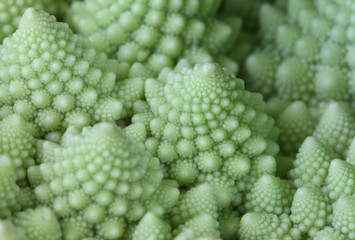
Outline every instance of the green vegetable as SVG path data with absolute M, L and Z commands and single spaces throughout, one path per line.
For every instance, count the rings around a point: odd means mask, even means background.
M 162 170 L 158 159 L 150 157 L 141 146 L 136 144 L 125 136 L 113 123 L 100 123 L 91 128 L 84 128 L 81 134 L 71 134 L 64 147 L 58 146 L 51 160 L 30 168 L 29 175 L 30 182 L 36 183 L 34 191 L 39 202 L 50 206 L 58 217 L 63 218 L 64 237 L 75 239 L 96 235 L 106 239 L 116 239 L 124 235 L 127 221 L 137 221 L 141 219 L 145 212 L 149 210 L 161 215 L 171 207 L 179 196 L 179 192 L 174 185 L 162 182 Z M 30 179 L 37 178 L 40 173 L 41 181 Z
M 264 113 L 264 104 L 260 95 L 246 91 L 242 80 L 232 76 L 219 66 L 211 63 L 206 63 L 201 65 L 197 65 L 192 69 L 185 68 L 180 72 L 167 69 L 163 70 L 158 79 L 147 79 L 145 86 L 145 94 L 149 105 L 154 115 L 149 124 L 144 123 L 149 129 L 148 137 L 144 142 L 149 151 L 163 162 L 167 169 L 169 176 L 176 180 L 181 184 L 189 186 L 196 182 L 209 182 L 214 188 L 217 194 L 218 207 L 225 207 L 230 204 L 238 190 L 236 183 L 240 181 L 245 183 L 252 182 L 251 176 L 252 172 L 259 171 L 256 165 L 258 161 L 266 162 L 277 153 L 278 148 L 270 137 L 274 121 Z M 265 173 L 261 170 L 257 177 Z
M 351 1 L 316 0 L 254 0 L 250 1 L 208 0 L 87 0 L 74 2 L 69 9 L 69 0 L 8 0 L 0 3 L 0 39 L 4 38 L 0 50 L 0 240 L 7 240 L 223 240 L 241 239 L 246 240 L 355 239 L 355 120 L 352 101 L 353 5 Z M 236 61 L 245 69 L 240 72 L 245 81 L 234 75 L 238 69 Z M 41 8 L 54 14 L 60 19 L 66 19 L 68 23 L 62 23 Z M 244 63 L 244 58 L 251 51 L 255 52 Z M 264 94 L 248 91 L 255 88 Z M 260 14 L 251 11 L 260 8 Z M 79 34 L 73 34 L 70 25 Z
M 110 56 L 117 55 L 117 59 L 128 63 L 134 66 L 138 63 L 140 68 L 144 68 L 143 72 L 148 72 L 153 76 L 157 75 L 163 67 L 173 67 L 179 58 L 186 57 L 193 63 L 202 63 L 216 60 L 233 72 L 237 71 L 237 64 L 224 55 L 231 47 L 239 31 L 241 23 L 239 17 L 227 16 L 216 17 L 216 12 L 221 4 L 221 0 L 193 1 L 176 0 L 172 1 L 165 0 L 117 1 L 104 1 L 95 0 L 91 1 L 75 2 L 67 15 L 68 22 L 77 32 L 89 37 L 96 49 L 105 52 Z
M 294 240 L 301 239 L 301 235 L 299 230 L 292 227 L 292 223 L 288 215 L 284 214 L 280 216 L 272 215 L 274 214 L 249 212 L 241 218 L 239 236 L 243 239 L 254 240 L 258 239 L 262 240 L 271 239 L 277 239 L 284 240 L 289 239 Z
M 279 8 L 274 4 L 264 3 L 261 7 L 258 18 L 260 25 L 260 38 L 259 45 L 246 61 L 245 68 L 247 82 L 252 89 L 263 93 L 265 97 L 276 96 L 286 100 L 294 101 L 298 100 L 303 101 L 311 107 L 321 102 L 327 102 L 334 100 L 352 103 L 354 98 L 354 80 L 353 76 L 354 60 L 354 29 L 352 25 L 351 15 L 353 15 L 353 9 L 348 5 L 351 1 L 286 0 L 286 9 Z

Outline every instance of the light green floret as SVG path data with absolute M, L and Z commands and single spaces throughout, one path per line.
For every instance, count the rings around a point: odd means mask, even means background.
M 324 229 L 318 232 L 317 233 L 313 239 L 316 240 L 346 240 L 346 236 L 344 235 L 340 232 L 331 227 L 325 227 Z
M 121 115 L 121 118 L 131 117 L 133 115 L 133 111 L 134 103 L 139 100 L 143 98 L 144 94 L 144 80 L 141 78 L 129 78 L 124 80 L 118 81 L 114 88 L 114 89 L 111 96 L 115 97 L 116 98 L 122 103 L 123 107 Z
M 78 239 L 76 240 L 82 239 L 85 237 L 91 239 L 88 237 L 92 237 L 94 236 L 93 225 L 84 220 L 82 216 L 75 216 L 61 220 L 61 224 L 63 236 L 67 239 Z M 120 231 L 125 225 L 121 223 L 121 225 L 117 226 L 118 227 L 113 230 L 116 231 Z M 96 238 L 91 238 L 94 239 Z
M 219 229 L 221 236 L 222 239 L 227 240 L 232 240 L 237 238 L 238 236 L 239 227 L 240 221 L 240 217 L 238 213 L 231 208 L 227 208 L 220 212 L 218 218 L 219 225 Z
M 300 231 L 292 227 L 292 223 L 288 215 L 284 214 L 280 216 L 272 215 L 274 214 L 249 212 L 244 215 L 241 219 L 239 233 L 239 238 L 246 240 L 266 240 L 270 239 L 287 240 L 296 240 L 301 239 Z
M 346 161 L 351 164 L 354 165 L 355 165 L 355 143 L 354 139 L 353 139 L 347 153 Z
M 136 142 L 136 143 L 143 142 L 145 141 L 147 133 L 146 129 L 143 123 L 139 122 L 138 122 L 130 125 L 125 128 L 124 129 L 125 134 Z
M 153 213 L 147 213 L 141 220 L 137 226 L 133 234 L 133 240 L 144 240 L 148 239 L 163 240 L 168 240 L 172 239 L 172 237 L 171 228 L 169 224 L 160 219 Z
M 354 222 L 355 216 L 355 197 L 353 196 L 341 196 L 335 203 L 333 209 L 333 213 L 332 224 L 335 229 L 341 232 L 345 235 L 346 235 L 348 239 L 352 240 L 355 239 L 355 226 Z
M 145 143 L 147 149 L 164 163 L 173 178 L 183 185 L 192 185 L 196 180 L 210 183 L 215 189 L 219 207 L 227 207 L 236 194 L 234 181 L 239 180 L 248 181 L 249 177 L 254 174 L 259 176 L 256 172 L 265 172 L 257 166 L 258 158 L 272 158 L 278 152 L 278 147 L 272 140 L 273 120 L 264 113 L 264 104 L 261 95 L 244 90 L 244 82 L 229 74 L 217 64 L 210 63 L 196 65 L 193 69 L 185 68 L 181 71 L 172 71 L 168 69 L 163 70 L 158 79 L 147 79 L 145 86 L 145 92 L 147 100 L 154 116 L 149 125 L 148 137 Z
M 0 239 L 5 240 L 21 240 L 26 239 L 26 234 L 24 230 L 17 227 L 9 220 L 0 220 Z
M 16 30 L 21 18 L 21 17 L 27 8 L 31 7 L 35 7 L 41 9 L 43 9 L 46 2 L 50 2 L 54 3 L 50 0 L 24 0 L 20 1 L 10 0 L 4 0 L 0 2 L 0 12 L 1 16 L 0 21 L 0 44 L 4 38 L 11 35 Z
M 317 138 L 310 136 L 305 139 L 301 146 L 294 162 L 294 168 L 290 170 L 290 175 L 293 180 L 296 187 L 300 187 L 308 183 L 319 187 L 324 185 L 326 178 L 328 174 L 328 170 L 330 163 L 337 155 L 327 146 L 320 142 Z
M 280 130 L 280 133 L 278 142 L 280 145 L 280 149 L 283 154 L 292 156 L 295 154 L 306 137 L 312 135 L 313 132 L 316 126 L 316 120 L 312 116 L 308 108 L 303 102 L 299 101 L 295 101 L 286 108 L 280 115 L 276 123 Z
M 348 149 L 351 143 L 351 142 L 355 135 L 355 119 L 350 108 L 345 105 L 335 102 L 329 103 L 329 105 L 317 125 L 313 135 L 315 137 L 328 146 L 336 153 L 345 158 Z
M 210 239 L 214 239 L 212 240 L 218 239 L 218 238 L 220 234 L 218 230 L 218 226 L 219 224 L 217 220 L 213 217 L 207 214 L 202 214 L 191 219 L 186 222 L 173 231 L 173 233 L 175 236 L 174 240 L 193 240 L 197 239 L 199 240 Z
M 162 181 L 163 173 L 158 159 L 150 156 L 145 150 L 143 144 L 136 144 L 123 133 L 117 126 L 112 123 L 103 122 L 91 127 L 84 128 L 81 133 L 74 129 L 70 128 L 63 138 L 63 147 L 55 147 L 55 152 L 51 160 L 29 169 L 29 181 L 34 184 L 34 190 L 39 203 L 45 204 L 51 207 L 57 216 L 63 218 L 63 230 L 64 238 L 71 239 L 79 239 L 89 236 L 107 239 L 119 239 L 124 236 L 127 223 L 139 221 L 148 210 L 159 216 L 163 215 L 172 207 L 179 197 L 179 191 L 175 183 Z
M 330 198 L 334 200 L 338 199 L 342 195 L 355 196 L 355 166 L 344 161 L 338 159 L 334 159 L 330 164 L 329 168 L 329 172 L 326 181 L 326 189 L 329 194 Z
M 92 49 L 88 39 L 73 34 L 67 24 L 56 22 L 56 18 L 42 11 L 31 8 L 24 13 L 17 31 L 9 38 L 5 40 L 0 51 L 0 93 L 1 111 L 8 109 L 23 116 L 28 122 L 33 122 L 40 128 L 41 132 L 64 131 L 69 124 L 78 127 L 82 127 L 100 121 L 114 121 L 120 117 L 122 110 L 122 105 L 119 100 L 111 96 L 121 93 L 115 88 L 121 83 L 116 83 L 116 74 L 122 70 L 119 63 Z
M 309 237 L 314 237 L 317 232 L 321 229 L 329 224 L 331 217 L 332 208 L 330 200 L 327 195 L 317 188 L 310 185 L 305 186 L 300 188 L 296 191 L 292 204 L 291 211 L 292 213 L 290 217 L 292 221 L 295 225 L 302 233 L 306 233 Z
M 28 240 L 58 240 L 62 239 L 62 234 L 59 223 L 55 215 L 51 209 L 47 207 L 40 207 L 35 209 L 29 209 L 23 212 L 20 212 L 14 215 L 14 219 L 13 220 L 14 224 L 25 231 Z
M 11 216 L 13 211 L 18 210 L 20 207 L 17 201 L 16 196 L 20 190 L 16 183 L 16 173 L 11 158 L 6 155 L 0 155 L 0 217 L 3 218 Z
M 250 170 L 247 176 L 246 176 L 241 179 L 236 181 L 237 189 L 239 190 L 239 194 L 237 196 L 233 201 L 234 202 L 234 206 L 238 206 L 241 200 L 240 197 L 241 199 L 240 193 L 244 194 L 248 192 L 253 186 L 256 181 L 262 176 L 266 174 L 273 175 L 275 175 L 277 170 L 277 163 L 274 157 L 267 155 L 261 155 L 252 161 L 250 166 Z
M 32 134 L 30 127 L 20 114 L 14 114 L 4 118 L 4 119 L 0 121 L 0 153 L 9 155 L 11 159 L 12 165 L 15 170 L 16 174 L 16 180 L 21 181 L 25 180 L 26 176 L 26 169 L 30 166 L 35 164 L 35 160 L 34 160 L 36 152 L 36 141 Z
M 217 203 L 216 199 L 215 194 L 212 187 L 208 184 L 204 183 L 193 188 L 181 194 L 181 195 L 175 207 L 173 208 L 172 213 L 171 222 L 176 226 L 181 224 L 192 218 L 203 214 L 207 214 L 212 217 L 216 219 L 218 218 L 217 210 Z
M 248 193 L 247 192 L 245 207 L 248 212 L 258 212 L 271 213 L 277 215 L 285 214 L 289 214 L 293 196 L 294 191 L 288 181 L 284 180 L 274 176 L 266 174 L 259 178 Z
M 184 56 L 189 58 L 194 63 L 210 62 L 213 54 L 219 62 L 233 72 L 237 71 L 237 64 L 225 56 L 239 33 L 241 22 L 238 17 L 230 16 L 217 17 L 216 12 L 221 4 L 220 0 L 203 1 L 199 0 L 195 1 L 175 0 L 176 1 L 160 0 L 149 1 L 145 0 L 127 0 L 123 1 L 111 0 L 103 2 L 98 0 L 85 1 L 74 3 L 67 15 L 67 20 L 75 31 L 89 37 L 97 50 L 105 52 L 111 56 L 116 54 L 118 60 L 126 62 L 131 65 L 135 63 L 144 63 L 139 67 L 146 70 L 142 72 L 150 72 L 150 75 L 156 75 L 165 67 L 173 67 L 178 59 Z
M 262 52 L 251 53 L 246 60 L 245 65 L 245 70 L 247 85 L 250 89 L 255 91 L 259 90 L 265 97 L 273 96 L 275 92 L 274 85 L 274 76 L 276 73 L 280 60 L 278 56 L 271 50 L 266 50 Z
M 259 13 L 260 31 L 259 47 L 248 57 L 245 68 L 251 88 L 269 96 L 273 92 L 278 96 L 284 99 L 293 101 L 301 100 L 310 105 L 315 105 L 321 102 L 327 102 L 331 100 L 344 101 L 353 105 L 355 98 L 353 70 L 355 65 L 354 56 L 354 31 L 351 18 L 354 12 L 352 8 L 338 1 L 320 1 L 290 0 L 284 1 L 287 5 L 287 10 L 280 9 L 274 4 L 263 4 Z M 262 76 L 269 76 L 266 81 Z

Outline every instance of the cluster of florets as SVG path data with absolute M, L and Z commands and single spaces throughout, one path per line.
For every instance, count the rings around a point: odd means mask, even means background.
M 119 71 L 125 66 L 112 59 L 107 59 L 106 55 L 93 49 L 88 39 L 73 34 L 66 23 L 57 23 L 55 18 L 44 12 L 33 9 L 29 9 L 24 15 L 20 22 L 18 30 L 10 37 L 4 40 L 0 53 L 0 96 L 1 104 L 0 111 L 2 117 L 15 112 L 21 115 L 29 122 L 33 122 L 42 134 L 48 132 L 58 131 L 62 132 L 69 126 L 83 127 L 101 121 L 114 121 L 127 114 L 127 110 L 134 102 L 143 96 L 143 79 L 132 79 L 116 82 L 125 76 L 127 71 Z M 125 101 L 124 110 L 122 114 L 122 102 Z
M 216 64 L 208 63 L 200 65 L 196 65 L 193 69 L 185 68 L 180 72 L 167 69 L 163 70 L 158 79 L 150 79 L 146 81 L 145 89 L 147 101 L 153 114 L 149 120 L 143 119 L 142 123 L 146 125 L 149 130 L 147 137 L 144 141 L 147 148 L 153 155 L 158 157 L 165 165 L 168 176 L 176 180 L 182 185 L 188 186 L 200 182 L 208 182 L 215 188 L 220 206 L 228 206 L 238 191 L 243 192 L 248 184 L 252 181 L 250 172 L 257 172 L 257 162 L 267 162 L 278 152 L 278 147 L 272 140 L 273 120 L 266 115 L 263 111 L 264 104 L 259 94 L 252 93 L 245 90 L 243 81 L 232 76 Z M 141 114 L 132 118 L 133 122 L 139 122 Z M 243 182 L 238 190 L 237 181 Z
M 246 75 L 251 87 L 263 93 L 265 97 L 276 96 L 290 101 L 299 100 L 312 105 L 323 101 L 336 100 L 354 103 L 354 80 L 352 76 L 354 65 L 354 30 L 351 17 L 354 13 L 352 8 L 347 5 L 350 1 L 324 1 L 288 0 L 287 5 L 287 11 L 270 4 L 263 4 L 259 15 L 260 23 L 261 46 L 246 60 Z
M 23 14 L 27 8 L 32 7 L 45 10 L 52 14 L 54 14 L 59 17 L 63 17 L 65 13 L 69 7 L 70 3 L 77 0 L 64 0 L 60 1 L 48 0 L 4 0 L 0 2 L 0 43 L 6 37 L 11 35 L 16 30 L 21 18 Z
M 224 240 L 241 239 L 248 240 L 355 239 L 355 120 L 351 107 L 353 99 L 351 78 L 353 27 L 349 25 L 354 4 L 350 1 L 314 0 L 263 1 L 175 0 L 86 0 L 73 3 L 65 18 L 69 24 L 59 22 L 46 12 L 32 8 L 26 10 L 21 20 L 14 20 L 28 5 L 35 6 L 36 0 L 10 0 L 0 3 L 0 23 L 4 22 L 0 38 L 14 32 L 5 38 L 0 49 L 0 240 L 116 240 L 120 239 L 137 240 Z M 242 61 L 256 41 L 248 42 L 249 37 L 256 39 L 256 19 L 260 17 L 260 34 L 264 50 L 255 50 L 246 63 L 246 76 L 249 84 L 270 98 L 266 105 L 261 94 L 247 91 L 243 80 L 233 75 L 238 66 L 226 56 Z M 63 1 L 49 7 L 50 0 L 42 0 L 38 6 L 63 17 Z M 241 29 L 253 32 L 239 34 L 240 18 L 250 22 Z M 260 8 L 260 15 L 247 16 L 249 11 Z M 70 24 L 80 35 L 72 34 Z
M 235 16 L 216 17 L 216 13 L 221 3 L 219 0 L 203 1 L 199 0 L 195 1 L 174 0 L 176 1 L 160 0 L 146 1 L 148 0 L 122 1 L 112 0 L 104 2 L 96 0 L 92 1 L 75 2 L 67 16 L 68 21 L 75 31 L 89 37 L 96 49 L 105 52 L 111 56 L 116 55 L 118 60 L 132 64 L 136 63 L 134 67 L 145 68 L 140 74 L 156 76 L 164 67 L 173 67 L 182 56 L 186 57 L 195 63 L 200 63 L 214 60 L 229 68 L 232 72 L 236 72 L 238 66 L 224 55 L 231 48 L 239 31 L 241 20 Z

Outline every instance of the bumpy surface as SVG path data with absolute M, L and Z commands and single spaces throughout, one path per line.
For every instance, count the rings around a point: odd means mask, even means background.
M 335 229 L 341 232 L 345 235 L 351 240 L 355 239 L 355 226 L 354 222 L 355 216 L 355 196 L 352 197 L 348 196 L 341 196 L 337 202 L 335 202 L 335 205 L 333 210 L 333 214 L 332 223 Z
M 225 16 L 217 18 L 215 14 L 221 2 L 220 0 L 198 0 L 194 1 L 182 0 L 169 1 L 165 0 L 130 0 L 120 1 L 116 0 L 102 1 L 97 0 L 91 1 L 87 0 L 73 4 L 67 18 L 73 29 L 89 37 L 97 49 L 112 55 L 116 53 L 119 60 L 132 64 L 136 62 L 144 63 L 149 70 L 156 74 L 164 67 L 173 67 L 178 58 L 183 56 L 190 57 L 193 63 L 200 63 L 212 60 L 210 53 L 214 55 L 221 55 L 229 50 L 238 33 L 240 26 L 240 21 L 238 17 L 229 17 Z M 234 62 L 222 56 L 215 58 L 229 67 L 233 73 L 238 69 Z
M 186 192 L 182 193 L 175 207 L 172 211 L 172 216 L 171 220 L 174 225 L 178 225 L 183 223 L 192 218 L 196 217 L 200 215 L 207 214 L 215 218 L 216 219 L 218 215 L 217 212 L 217 204 L 215 194 L 212 187 L 208 184 L 205 183 L 195 187 Z
M 0 42 L 2 42 L 3 38 L 12 34 L 16 29 L 24 11 L 29 7 L 42 7 L 39 5 L 35 6 L 33 2 L 37 2 L 33 0 L 18 1 L 12 0 L 5 0 L 0 3 L 0 12 L 2 16 L 1 15 L 0 22 Z
M 344 161 L 338 159 L 334 159 L 331 163 L 329 169 L 329 173 L 326 180 L 327 190 L 329 192 L 329 196 L 333 199 L 338 199 L 342 195 L 349 195 L 347 196 L 355 195 L 355 166 Z
M 317 232 L 328 224 L 331 217 L 332 208 L 329 197 L 318 189 L 310 185 L 305 186 L 300 188 L 296 191 L 292 204 L 291 213 L 291 219 L 297 228 L 302 232 L 308 234 L 308 236 L 313 237 Z
M 23 230 L 26 235 L 26 239 L 31 240 L 59 240 L 62 238 L 62 234 L 59 223 L 55 215 L 52 210 L 47 207 L 41 207 L 39 208 L 26 210 L 26 211 L 15 214 L 13 222 L 20 229 L 17 231 Z
M 0 239 L 5 240 L 11 240 L 26 239 L 26 235 L 23 229 L 20 229 L 15 226 L 14 225 L 11 221 L 7 220 L 0 220 Z
M 19 208 L 19 206 L 16 197 L 19 191 L 19 187 L 16 184 L 16 175 L 14 167 L 11 160 L 12 159 L 5 155 L 0 155 L 0 218 L 9 217 L 13 211 Z
M 347 153 L 346 161 L 353 165 L 355 165 L 355 143 L 354 139 L 353 139 L 351 144 Z
M 36 145 L 35 139 L 32 134 L 29 126 L 19 114 L 13 114 L 3 119 L 0 123 L 0 154 L 6 154 L 10 156 L 12 164 L 16 173 L 16 180 L 20 181 L 25 179 L 26 175 L 26 171 L 28 167 L 35 164 L 34 158 L 36 153 L 35 143 Z
M 176 234 L 175 240 L 189 240 L 209 238 L 215 239 L 219 236 L 218 227 L 218 222 L 211 216 L 207 214 L 203 214 L 201 215 L 193 218 L 188 221 L 173 232 L 175 236 Z
M 317 139 L 311 136 L 305 139 L 305 140 L 301 146 L 294 162 L 294 168 L 290 171 L 290 175 L 293 180 L 296 187 L 300 187 L 308 183 L 310 183 L 316 186 L 322 186 L 325 182 L 325 180 L 328 174 L 328 170 L 331 160 L 336 157 L 336 154 L 323 144 Z
M 285 214 L 289 214 L 294 192 L 290 185 L 287 181 L 271 175 L 266 174 L 259 178 L 248 193 L 247 192 L 245 207 L 248 212 L 258 212 L 271 213 L 277 215 Z
M 221 234 L 221 238 L 225 240 L 232 240 L 237 238 L 239 229 L 240 219 L 238 212 L 235 211 L 231 208 L 227 208 L 222 211 L 224 212 L 219 213 L 219 218 L 218 218 L 220 234 Z
M 26 9 L 31 7 L 45 10 L 57 16 L 62 17 L 65 12 L 69 7 L 70 3 L 77 0 L 62 0 L 58 1 L 48 0 L 4 0 L 0 2 L 0 15 L 1 13 L 0 22 L 0 44 L 4 38 L 11 35 L 16 30 L 22 16 Z
M 347 105 L 334 102 L 332 101 L 326 109 L 324 113 L 319 121 L 313 134 L 313 136 L 317 138 L 322 142 L 328 146 L 336 153 L 345 158 L 348 149 L 355 134 L 355 119 L 353 115 L 352 111 Z
M 72 134 L 67 142 L 69 146 L 56 150 L 52 160 L 30 168 L 29 179 L 38 178 L 38 172 L 42 178 L 40 184 L 34 189 L 38 201 L 51 207 L 57 216 L 63 218 L 62 225 L 64 237 L 68 239 L 79 239 L 90 236 L 95 236 L 106 239 L 117 239 L 124 235 L 127 221 L 134 222 L 140 220 L 148 209 L 159 215 L 164 214 L 165 210 L 171 207 L 179 196 L 179 192 L 174 185 L 162 182 L 163 173 L 158 159 L 150 157 L 148 153 L 144 151 L 143 146 L 137 145 L 123 134 L 121 129 L 110 123 L 101 123 L 91 127 L 84 128 L 81 134 L 76 135 Z
M 292 224 L 289 216 L 285 214 L 278 216 L 272 214 L 262 213 L 257 213 L 251 212 L 245 214 L 241 219 L 240 226 L 239 235 L 241 239 L 248 240 L 260 240 L 275 239 L 284 240 L 289 239 L 294 240 L 301 239 L 301 233 L 296 229 L 292 228 Z
M 171 228 L 168 223 L 165 222 L 159 219 L 155 214 L 151 213 L 147 213 L 142 219 L 137 226 L 133 234 L 133 240 L 144 240 L 149 239 L 164 240 L 168 240 L 172 239 Z
M 296 101 L 288 106 L 280 115 L 276 121 L 276 123 L 280 130 L 280 133 L 278 142 L 280 145 L 280 150 L 284 155 L 293 156 L 297 151 L 305 138 L 312 135 L 316 125 L 316 121 L 313 117 L 308 109 L 304 103 L 300 101 Z
M 324 229 L 320 231 L 315 235 L 314 240 L 325 240 L 323 239 L 330 240 L 346 240 L 346 237 L 338 231 L 330 227 L 325 227 Z
M 119 64 L 113 60 L 108 60 L 104 54 L 97 53 L 94 49 L 90 48 L 89 40 L 73 34 L 67 24 L 56 22 L 55 18 L 44 12 L 30 8 L 25 13 L 21 20 L 18 30 L 11 37 L 6 39 L 0 51 L 0 100 L 3 104 L 0 111 L 16 112 L 24 117 L 27 121 L 32 121 L 40 128 L 42 132 L 59 130 L 63 130 L 69 125 L 80 127 L 99 121 L 110 121 L 118 119 L 122 110 L 122 104 L 116 99 L 110 96 L 116 81 L 116 73 L 119 69 Z
M 281 10 L 269 4 L 263 4 L 259 16 L 261 28 L 260 33 L 262 39 L 260 48 L 247 59 L 246 70 L 251 88 L 258 90 L 268 96 L 272 94 L 288 100 L 302 100 L 309 104 L 313 104 L 320 101 L 337 100 L 346 101 L 353 104 L 355 99 L 353 71 L 354 66 L 354 29 L 351 16 L 354 12 L 350 1 L 316 0 L 288 0 L 287 10 Z
M 273 125 L 273 120 L 264 113 L 264 102 L 259 94 L 249 92 L 244 89 L 244 82 L 230 75 L 217 64 L 208 63 L 200 65 L 196 65 L 193 69 L 186 68 L 181 72 L 177 72 L 166 69 L 160 74 L 159 79 L 150 79 L 146 81 L 145 89 L 147 100 L 155 117 L 149 123 L 149 134 L 145 144 L 149 151 L 160 159 L 168 169 L 169 175 L 183 185 L 192 185 L 195 181 L 208 182 L 215 188 L 219 207 L 226 206 L 231 202 L 237 190 L 234 183 L 237 179 L 242 180 L 244 187 L 253 173 L 259 177 L 263 170 L 269 166 L 269 159 L 278 152 L 278 147 L 270 138 Z M 266 162 L 258 167 L 259 162 Z

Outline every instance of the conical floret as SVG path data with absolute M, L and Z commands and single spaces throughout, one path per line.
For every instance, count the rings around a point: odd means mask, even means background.
M 147 79 L 145 86 L 145 91 L 148 103 L 155 116 L 150 122 L 147 137 L 145 143 L 149 151 L 164 163 L 173 178 L 182 184 L 190 185 L 194 182 L 209 182 L 216 190 L 219 207 L 226 207 L 231 202 L 236 191 L 234 181 L 248 176 L 252 167 L 259 157 L 266 158 L 271 157 L 277 153 L 278 147 L 272 140 L 273 120 L 264 113 L 265 104 L 259 94 L 249 92 L 245 90 L 243 80 L 236 78 L 218 65 L 214 63 L 205 63 L 191 68 L 184 68 L 180 71 L 163 70 L 158 79 Z
M 32 121 L 40 128 L 41 132 L 62 131 L 69 125 L 81 127 L 100 121 L 113 121 L 119 119 L 122 109 L 122 104 L 115 98 L 111 97 L 116 80 L 116 74 L 120 68 L 117 61 L 107 59 L 105 55 L 97 52 L 90 47 L 89 40 L 74 34 L 65 23 L 56 22 L 56 18 L 43 11 L 29 8 L 24 14 L 20 22 L 18 30 L 4 42 L 0 52 L 0 100 L 3 104 L 0 110 L 9 109 L 10 112 L 15 112 L 23 116 L 25 120 Z
M 86 127 L 77 135 L 74 130 L 70 138 L 70 145 L 61 148 L 57 148 L 52 160 L 30 168 L 29 179 L 36 178 L 39 172 L 41 178 L 38 186 L 34 186 L 38 201 L 51 207 L 56 215 L 62 218 L 65 238 L 72 236 L 86 237 L 78 233 L 93 235 L 107 239 L 116 239 L 124 235 L 127 221 L 133 222 L 138 221 L 143 217 L 146 211 L 151 211 L 159 215 L 164 214 L 165 208 L 171 207 L 180 195 L 176 186 L 162 182 L 163 173 L 158 159 L 152 157 L 147 153 L 142 145 L 136 144 L 124 134 L 122 130 L 112 123 L 103 122 L 91 127 Z

